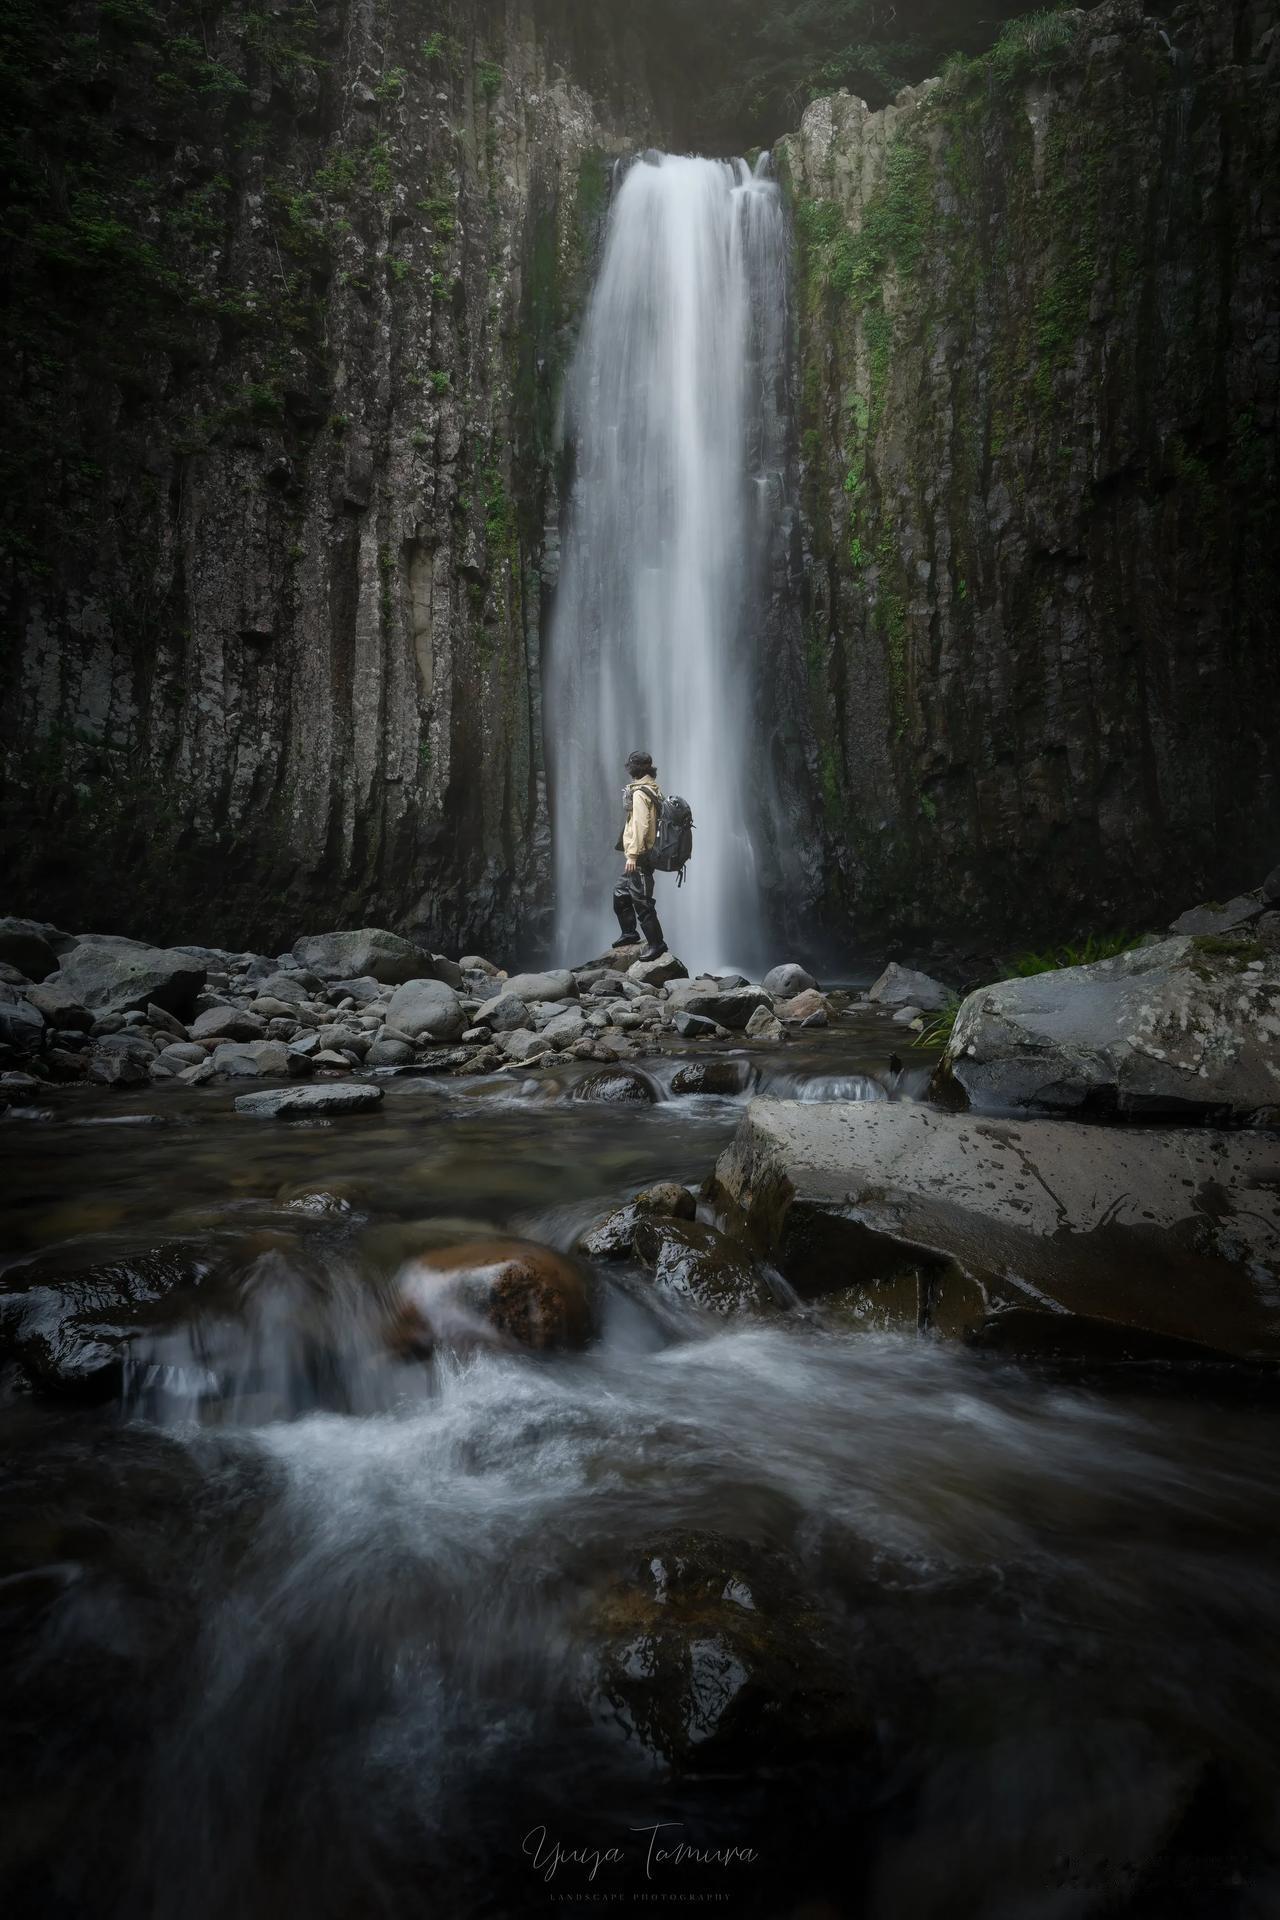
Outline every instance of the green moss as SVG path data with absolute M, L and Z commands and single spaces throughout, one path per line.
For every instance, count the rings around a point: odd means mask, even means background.
M 477 63 L 475 70 L 476 83 L 482 98 L 489 102 L 495 99 L 501 90 L 504 82 L 503 68 L 492 61 L 482 61 Z

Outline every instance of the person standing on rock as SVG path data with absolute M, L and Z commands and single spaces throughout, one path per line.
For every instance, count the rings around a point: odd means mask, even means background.
M 630 780 L 623 793 L 625 810 L 622 833 L 615 847 L 625 855 L 624 868 L 613 893 L 613 905 L 621 930 L 620 937 L 612 943 L 615 949 L 635 945 L 641 932 L 647 944 L 641 958 L 645 960 L 657 959 L 665 950 L 665 941 L 654 903 L 654 872 L 653 859 L 662 795 L 650 753 L 638 750 L 629 755 L 625 766 Z

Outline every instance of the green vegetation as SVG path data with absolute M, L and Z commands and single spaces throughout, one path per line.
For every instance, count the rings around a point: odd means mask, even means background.
M 492 61 L 479 61 L 475 68 L 476 83 L 482 98 L 489 102 L 496 98 L 504 83 L 503 69 Z
M 926 1018 L 923 1027 L 913 1040 L 912 1045 L 918 1048 L 943 1048 L 950 1042 L 956 1019 L 962 1003 L 960 997 L 951 997 L 944 1007 Z
M 1024 952 L 1007 962 L 1007 977 L 1028 977 L 1069 967 L 1083 966 L 1114 957 L 1130 950 L 1137 944 L 1139 936 L 1124 933 L 1112 935 L 1088 935 L 1081 945 L 1065 944 L 1043 952 Z

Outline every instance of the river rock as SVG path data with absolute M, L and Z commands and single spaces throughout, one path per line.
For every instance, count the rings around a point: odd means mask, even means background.
M 504 990 L 496 998 L 484 1001 L 475 1014 L 476 1025 L 488 1028 L 495 1034 L 529 1027 L 531 1020 L 531 1015 L 525 1003 L 514 995 Z
M 1088 965 L 998 983 L 970 995 L 961 1007 L 939 1071 L 939 1085 L 959 1088 L 974 1107 L 1156 1115 L 1220 1115 L 1243 1119 L 1280 1101 L 1280 958 L 1250 941 L 1180 937 Z
M 1183 913 L 1168 928 L 1172 936 L 1221 936 L 1236 930 L 1246 929 L 1262 914 L 1264 902 L 1260 891 L 1239 896 L 1222 905 L 1212 903 L 1202 904 Z
M 216 1041 L 245 1042 L 261 1039 L 265 1032 L 265 1020 L 243 1008 L 228 1006 L 216 1006 L 196 1015 L 189 1027 L 190 1038 L 197 1041 Z
M 509 977 L 503 991 L 527 1003 L 538 1001 L 557 1001 L 576 996 L 576 985 L 570 970 L 555 970 L 547 972 L 519 974 Z
M 716 1774 L 830 1755 L 845 1765 L 868 1756 L 875 1743 L 875 1718 L 865 1686 L 854 1679 L 847 1654 L 848 1637 L 819 1611 L 797 1563 L 770 1548 L 703 1532 L 684 1532 L 647 1542 L 637 1549 L 625 1570 L 595 1591 L 586 1603 L 578 1632 L 590 1651 L 583 1687 L 589 1709 L 665 1769 Z
M 524 1062 L 547 1051 L 550 1044 L 544 1037 L 531 1029 L 526 1028 L 503 1032 L 498 1038 L 497 1043 L 506 1059 L 518 1062 Z
M 263 1039 L 242 1044 L 229 1042 L 217 1045 L 210 1059 L 215 1071 L 233 1077 L 282 1077 L 291 1072 L 301 1074 L 311 1070 L 311 1062 L 306 1056 L 293 1054 L 281 1043 Z
M 711 1039 L 716 1037 L 722 1030 L 716 1021 L 705 1016 L 680 1009 L 674 1016 L 672 1024 L 675 1030 L 683 1039 Z
M 438 977 L 430 954 L 402 937 L 383 929 L 367 928 L 361 930 L 304 936 L 294 943 L 292 954 L 299 967 L 311 971 L 325 981 L 349 980 L 370 975 L 376 982 L 395 985 Z
M 657 1090 L 647 1076 L 634 1069 L 610 1068 L 579 1081 L 573 1088 L 573 1099 L 578 1100 L 611 1104 L 654 1104 L 658 1098 Z M 593 1043 L 593 1058 L 599 1058 L 599 1043 Z
M 353 1082 L 345 1083 L 334 1082 L 321 1085 L 288 1087 L 244 1094 L 235 1099 L 235 1111 L 248 1117 L 291 1119 L 341 1115 L 372 1112 L 383 1102 L 383 1088 L 369 1084 Z
M 14 989 L 7 987 L 0 989 L 0 1045 L 20 1056 L 37 1053 L 43 1044 L 46 1024 L 45 1018 L 37 1005 Z
M 766 974 L 760 985 L 777 1000 L 789 1001 L 804 993 L 816 990 L 818 984 L 807 971 L 793 963 L 785 963 L 775 967 Z
M 541 1035 L 544 1042 L 559 1049 L 569 1048 L 582 1038 L 586 1029 L 586 1019 L 583 1013 L 576 1007 L 553 1016 L 541 1029 Z
M 370 1007 L 382 998 L 383 986 L 372 974 L 366 974 L 355 978 L 337 980 L 328 985 L 327 996 L 331 1003 L 336 1006 L 344 999 L 350 999 L 358 1008 Z
M 718 1195 L 742 1208 L 756 1239 L 800 1294 L 814 1295 L 855 1282 L 872 1287 L 918 1268 L 926 1278 L 925 1319 L 947 1331 L 989 1338 L 988 1325 L 1012 1310 L 1050 1333 L 1064 1352 L 1094 1340 L 1097 1328 L 1141 1354 L 1153 1339 L 1240 1358 L 1280 1360 L 1280 1205 L 1274 1140 L 1242 1131 L 1109 1129 L 1058 1120 L 993 1120 L 886 1103 L 828 1105 L 754 1100 L 715 1170 Z
M 425 1355 L 442 1345 L 453 1347 L 497 1340 L 536 1350 L 584 1346 L 594 1330 L 590 1273 L 571 1257 L 535 1243 L 496 1237 L 426 1252 L 403 1268 L 397 1280 L 398 1301 L 390 1336 L 393 1347 L 405 1355 Z
M 0 922 L 0 959 L 15 968 L 30 982 L 41 982 L 58 970 L 58 955 L 50 944 L 43 924 L 31 920 L 15 917 L 1 917 Z
M 491 979 L 499 979 L 501 970 L 493 963 L 482 956 L 474 955 L 467 955 L 460 958 L 458 964 L 463 973 L 481 974 Z
M 873 1003 L 888 1007 L 900 1007 L 910 1004 L 925 1011 L 941 1011 L 954 997 L 946 986 L 926 974 L 890 962 L 868 992 L 867 999 Z
M 653 1283 L 667 1298 L 722 1316 L 750 1313 L 776 1313 L 780 1308 L 766 1281 L 749 1259 L 727 1236 L 706 1224 L 649 1217 L 638 1219 L 633 1238 L 635 1254 L 652 1270 Z
M 637 1225 L 644 1219 L 694 1220 L 696 1213 L 696 1198 L 687 1188 L 677 1182 L 662 1182 L 643 1190 L 625 1206 L 616 1210 L 585 1235 L 580 1243 L 582 1252 L 592 1258 L 617 1259 L 629 1257 L 633 1251 Z
M 79 1003 L 95 1014 L 121 1015 L 132 1010 L 143 1011 L 151 1001 L 185 1021 L 193 1015 L 196 997 L 206 982 L 206 969 L 202 963 L 177 949 L 161 949 L 130 940 L 99 935 L 81 942 L 60 957 L 58 981 Z
M 671 1081 L 671 1091 L 676 1094 L 697 1094 L 731 1097 L 748 1090 L 756 1076 L 754 1070 L 747 1061 L 727 1059 L 688 1062 L 677 1070 Z
M 389 1038 L 384 1034 L 374 1041 L 365 1057 L 365 1063 L 371 1068 L 405 1065 L 414 1059 L 414 1046 L 406 1039 Z
M 276 1003 L 284 1003 L 291 1008 L 298 1008 L 309 999 L 309 990 L 302 982 L 288 973 L 274 972 L 258 983 L 258 997 Z M 317 979 L 316 988 L 322 985 Z
M 688 970 L 684 963 L 668 951 L 664 952 L 652 961 L 637 960 L 627 970 L 628 977 L 645 987 L 650 988 L 664 986 L 673 980 L 688 978 Z
M 152 1063 L 156 1056 L 156 1049 L 143 1036 L 128 1031 L 100 1037 L 89 1060 L 88 1076 L 99 1084 L 111 1086 L 139 1085 L 148 1080 Z
M 807 989 L 788 999 L 783 999 L 776 1004 L 775 1011 L 780 1020 L 788 1024 L 807 1024 L 820 1017 L 819 1024 L 826 1024 L 830 1006 L 823 994 L 815 989 Z
M 749 985 L 725 988 L 702 981 L 677 982 L 669 991 L 669 1011 L 673 1016 L 681 1011 L 700 1016 L 732 1030 L 744 1029 L 754 1012 L 761 1007 L 772 1012 L 772 999 L 763 988 Z
M 447 984 L 431 979 L 413 979 L 398 987 L 387 1008 L 387 1023 L 410 1039 L 456 1040 L 470 1023 L 458 996 Z
M 14 1356 L 36 1390 L 63 1397 L 99 1401 L 119 1395 L 127 1344 L 142 1328 L 156 1324 L 156 1305 L 199 1285 L 215 1263 L 193 1245 L 179 1243 L 89 1256 L 81 1249 L 39 1256 L 32 1262 L 8 1270 L 0 1303 L 0 1347 Z
M 784 1039 L 784 1030 L 780 1021 L 768 1007 L 760 1006 L 755 1009 L 746 1025 L 745 1032 L 752 1040 L 766 1042 L 778 1042 Z
M 168 1043 L 157 1057 L 176 1072 L 186 1067 L 201 1064 L 207 1057 L 204 1048 L 193 1042 L 186 1041 Z

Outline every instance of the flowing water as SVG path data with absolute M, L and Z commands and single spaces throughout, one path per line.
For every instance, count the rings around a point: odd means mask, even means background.
M 0 1123 L 14 1186 L 4 1287 L 22 1285 L 25 1261 L 198 1246 L 213 1270 L 180 1312 L 143 1312 L 118 1402 L 97 1408 L 12 1398 L 0 1408 L 0 1676 L 0 1900 L 8 1914 L 141 1920 L 550 1915 L 689 1905 L 800 1920 L 1186 1914 L 1256 1920 L 1276 1910 L 1280 1588 L 1273 1412 L 1138 1376 L 1108 1383 L 1036 1375 L 928 1340 L 855 1331 L 823 1304 L 729 1325 L 661 1304 L 638 1269 L 599 1267 L 600 1337 L 577 1355 L 483 1351 L 409 1364 L 388 1356 L 383 1330 L 399 1264 L 417 1250 L 497 1229 L 563 1246 L 625 1194 L 659 1177 L 698 1183 L 731 1135 L 749 1090 L 816 1098 L 903 1098 L 923 1076 L 887 1070 L 897 1030 L 867 1018 L 772 1055 L 740 1055 L 740 1095 L 675 1097 L 672 1059 L 650 1063 L 662 1098 L 649 1109 L 591 1107 L 562 1075 L 473 1082 L 395 1081 L 377 1117 L 273 1128 L 236 1118 L 228 1091 L 58 1096 Z M 691 1534 L 720 1542 L 716 1590 L 686 1618 L 681 1688 L 693 1758 L 671 1773 L 639 1734 L 667 1602 L 640 1608 L 635 1581 Z M 819 1691 L 704 1766 L 698 1743 L 728 1701 L 751 1703 L 755 1657 L 801 1672 L 820 1616 L 824 1683 L 856 1702 L 853 1733 Z M 769 1602 L 771 1549 L 801 1571 L 805 1602 Z M 660 1834 L 719 1860 L 650 1857 Z M 784 1651 L 752 1639 L 761 1619 Z
M 688 888 L 664 887 L 659 905 L 669 944 L 696 969 L 751 964 L 760 938 L 758 881 L 751 837 L 761 804 L 754 711 L 757 585 L 779 509 L 781 446 L 770 389 L 781 376 L 785 344 L 788 252 L 783 208 L 767 167 L 655 154 L 631 164 L 614 196 L 602 261 L 571 379 L 568 430 L 575 462 L 549 650 L 547 732 L 552 762 L 559 952 L 594 952 L 616 932 L 609 908 L 628 751 L 650 750 L 663 786 L 690 801 L 697 831 Z

